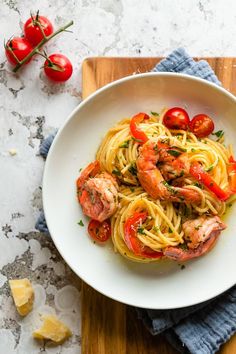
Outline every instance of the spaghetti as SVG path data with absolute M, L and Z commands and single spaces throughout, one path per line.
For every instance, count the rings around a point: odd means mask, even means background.
M 133 261 L 144 262 L 150 262 L 159 260 L 158 254 L 162 255 L 163 250 L 170 247 L 186 246 L 186 239 L 182 224 L 191 217 L 212 216 L 221 216 L 226 212 L 227 204 L 232 203 L 234 196 L 220 199 L 208 188 L 190 173 L 179 175 L 167 182 L 162 181 L 171 191 L 184 189 L 198 195 L 198 202 L 180 203 L 165 198 L 155 199 L 141 185 L 136 161 L 139 159 L 142 143 L 139 139 L 133 136 L 130 130 L 130 118 L 121 121 L 107 132 L 97 152 L 96 158 L 100 165 L 101 171 L 105 171 L 116 178 L 119 184 L 118 193 L 118 206 L 111 217 L 111 234 L 115 250 L 125 257 Z M 230 180 L 228 170 L 229 162 L 232 155 L 232 146 L 225 147 L 223 136 L 213 139 L 208 137 L 199 139 L 191 131 L 178 129 L 169 129 L 162 123 L 166 110 L 163 110 L 160 115 L 154 114 L 139 124 L 139 129 L 144 132 L 149 141 L 158 146 L 167 146 L 171 148 L 168 152 L 175 158 L 182 154 L 186 155 L 189 165 L 198 164 L 218 187 L 224 191 L 230 190 Z M 127 243 L 126 234 L 129 226 L 131 235 Z M 135 247 L 142 248 L 143 252 L 134 252 Z M 164 171 L 165 161 L 160 166 L 160 171 Z M 127 221 L 132 220 L 134 217 L 132 225 L 127 226 Z M 179 189 L 174 186 L 182 186 Z M 135 220 L 134 215 L 138 216 Z

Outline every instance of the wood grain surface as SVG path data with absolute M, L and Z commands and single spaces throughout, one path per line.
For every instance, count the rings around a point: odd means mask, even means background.
M 153 336 L 146 330 L 141 321 L 137 320 L 135 309 L 112 300 L 102 295 L 83 282 L 82 287 L 82 354 L 177 354 L 178 352 L 172 348 L 163 336 Z M 100 57 L 96 58 L 88 58 L 83 62 L 82 71 L 82 86 L 83 97 L 84 99 L 99 88 L 109 83 L 122 77 L 138 73 L 150 71 L 161 58 L 117 58 Z M 207 60 L 214 70 L 225 88 L 236 95 L 236 58 L 203 58 Z M 218 354 L 236 354 L 236 334 L 229 342 L 222 346 Z

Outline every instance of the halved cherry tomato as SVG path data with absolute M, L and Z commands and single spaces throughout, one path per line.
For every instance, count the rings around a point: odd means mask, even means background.
M 198 138 L 202 138 L 206 137 L 211 134 L 214 130 L 214 123 L 212 119 L 208 116 L 205 114 L 199 114 L 195 116 L 194 116 L 190 122 L 189 127 L 192 133 L 194 133 Z
M 148 137 L 147 136 L 143 131 L 138 128 L 137 124 L 141 122 L 150 118 L 146 113 L 141 113 L 141 112 L 132 117 L 132 118 L 130 122 L 130 130 L 133 137 L 141 144 L 143 144 L 148 141 Z
M 164 114 L 163 121 L 163 123 L 167 128 L 172 129 L 176 129 L 187 130 L 190 121 L 188 113 L 183 109 L 179 107 L 174 107 L 170 109 Z
M 148 247 L 143 245 L 139 239 L 137 237 L 137 229 L 146 219 L 148 215 L 147 212 L 135 212 L 133 216 L 127 219 L 124 225 L 125 242 L 128 248 L 136 255 L 142 256 L 146 258 L 160 258 L 163 254 L 164 253 L 160 252 L 155 251 Z
M 217 196 L 218 199 L 225 201 L 230 195 L 230 193 L 223 190 L 212 178 L 203 168 L 200 163 L 194 161 L 190 167 L 190 174 L 196 179 L 205 186 L 213 193 Z
M 91 237 L 96 241 L 103 242 L 107 241 L 110 238 L 111 234 L 111 226 L 110 221 L 109 219 L 102 222 L 96 221 L 98 220 L 91 219 L 88 226 L 88 232 Z
M 25 38 L 17 37 L 11 38 L 13 39 L 8 40 L 5 46 L 5 52 L 7 59 L 12 65 L 16 65 L 18 63 L 17 60 L 22 61 L 33 49 L 29 41 Z M 31 59 L 30 57 L 29 59 L 26 63 L 27 65 Z
M 51 54 L 46 60 L 44 64 L 44 71 L 48 78 L 56 82 L 62 82 L 66 81 L 71 77 L 73 70 L 73 69 L 72 65 L 70 61 L 65 55 L 61 54 Z
M 236 192 L 236 162 L 233 157 L 234 156 L 230 156 L 229 161 L 228 169 L 229 181 L 230 189 L 234 195 Z
M 48 36 L 53 33 L 53 28 L 52 24 L 46 17 L 42 16 L 40 16 L 38 12 L 36 15 L 29 18 L 26 22 L 24 26 L 24 32 L 25 36 L 33 46 L 35 46 L 40 43 L 43 38 L 44 38 L 43 34 L 43 32 L 45 36 Z

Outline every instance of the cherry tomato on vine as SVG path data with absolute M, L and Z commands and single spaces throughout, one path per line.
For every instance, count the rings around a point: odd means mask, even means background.
M 48 77 L 49 78 L 54 81 L 59 82 L 67 81 L 71 76 L 73 71 L 73 68 L 71 63 L 69 59 L 65 56 L 61 54 L 51 54 L 46 60 L 44 64 L 44 69 L 45 73 Z
M 163 122 L 166 127 L 170 129 L 176 129 L 187 130 L 190 121 L 188 113 L 183 109 L 179 107 L 174 107 L 170 109 L 164 114 Z
M 197 138 L 202 138 L 206 137 L 211 134 L 214 130 L 214 123 L 212 119 L 208 116 L 205 114 L 199 114 L 195 116 L 194 116 L 189 125 L 191 132 L 195 134 Z
M 96 241 L 103 242 L 107 241 L 110 238 L 111 234 L 111 225 L 109 220 L 106 220 L 102 222 L 96 221 L 98 220 L 91 219 L 88 226 L 88 232 L 91 237 Z
M 53 28 L 52 24 L 46 17 L 42 16 L 40 16 L 38 12 L 36 15 L 29 18 L 26 22 L 24 26 L 24 32 L 25 36 L 33 46 L 35 46 L 41 42 L 44 37 L 43 32 L 45 36 L 48 36 L 53 33 Z
M 13 37 L 12 39 L 8 40 L 6 44 L 5 45 L 5 52 L 7 59 L 12 65 L 16 65 L 18 63 L 17 60 L 22 61 L 33 49 L 29 41 L 25 38 L 17 37 Z M 27 65 L 31 59 L 30 57 L 29 59 L 26 63 Z

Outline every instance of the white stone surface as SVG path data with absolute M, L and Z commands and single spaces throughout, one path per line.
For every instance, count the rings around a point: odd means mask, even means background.
M 17 75 L 13 75 L 2 50 L 0 56 L 0 164 L 1 168 L 0 181 L 1 210 L 0 221 L 1 232 L 0 239 L 0 265 L 2 274 L 0 278 L 0 301 L 1 305 L 0 324 L 1 339 L 0 354 L 51 353 L 79 354 L 80 338 L 80 282 L 71 272 L 57 253 L 49 238 L 35 231 L 34 227 L 41 205 L 41 183 L 44 161 L 38 154 L 39 145 L 43 138 L 60 127 L 70 112 L 81 100 L 81 77 L 80 68 L 83 59 L 88 56 L 163 56 L 179 46 L 184 46 L 191 55 L 200 56 L 236 56 L 236 0 L 77 0 L 42 0 L 33 2 L 29 0 L 2 0 L 0 10 L 0 27 L 1 37 L 7 39 L 14 34 L 20 34 L 24 22 L 29 16 L 29 12 L 39 9 L 41 13 L 48 16 L 54 24 L 56 28 L 74 19 L 73 33 L 63 33 L 46 46 L 48 53 L 61 52 L 70 58 L 74 67 L 73 77 L 65 84 L 52 84 L 44 76 L 40 68 L 43 62 L 42 58 L 37 57 Z M 57 348 L 44 347 L 32 339 L 31 332 L 39 324 L 39 311 L 56 313 L 72 327 L 74 335 L 67 343 Z M 9 291 L 7 279 L 26 276 L 33 281 L 36 293 L 35 310 L 26 319 L 20 319 L 15 310 Z

